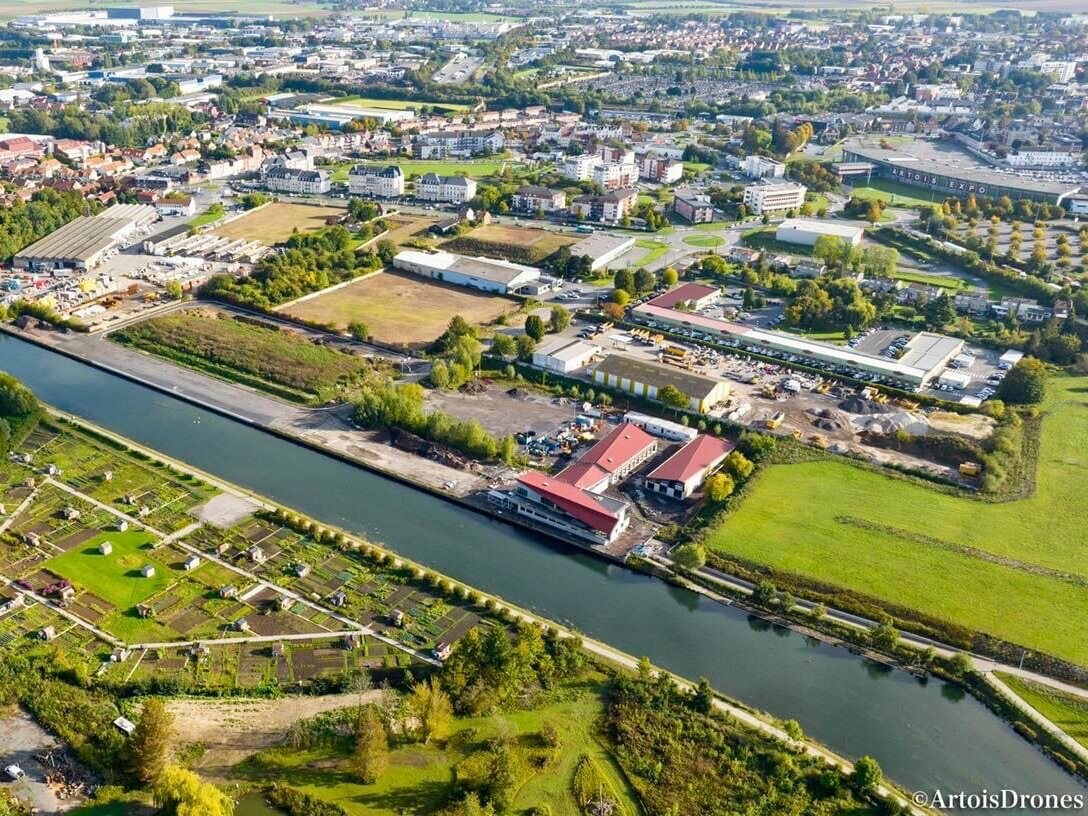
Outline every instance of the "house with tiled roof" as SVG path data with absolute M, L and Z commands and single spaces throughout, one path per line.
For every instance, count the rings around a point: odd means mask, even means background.
M 686 499 L 702 486 L 708 476 L 721 465 L 735 446 L 728 440 L 702 434 L 685 444 L 646 476 L 645 485 L 648 489 L 673 499 Z

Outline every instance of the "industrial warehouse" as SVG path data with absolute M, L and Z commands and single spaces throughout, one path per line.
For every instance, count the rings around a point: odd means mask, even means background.
M 694 332 L 697 339 L 701 337 L 751 350 L 756 353 L 767 352 L 794 357 L 800 362 L 843 371 L 883 377 L 894 383 L 912 388 L 923 388 L 936 378 L 963 349 L 964 340 L 925 332 L 913 335 L 899 360 L 864 353 L 845 347 L 805 339 L 795 335 L 749 327 L 739 323 L 679 310 L 675 306 L 691 302 L 706 303 L 718 293 L 714 287 L 688 284 L 635 307 L 631 312 L 634 318 L 653 327 L 679 329 L 685 332 Z M 682 290 L 682 304 L 674 293 Z
M 398 269 L 446 283 L 501 294 L 512 294 L 537 281 L 541 274 L 539 269 L 506 261 L 479 257 L 468 257 L 442 251 L 432 253 L 405 249 L 393 258 L 393 266 Z
M 66 270 L 83 271 L 92 269 L 103 261 L 109 253 L 123 246 L 125 239 L 130 237 L 139 229 L 160 219 L 156 209 L 149 205 L 129 204 L 114 206 L 95 216 L 80 216 L 14 255 L 14 268 L 37 272 Z
M 904 144 L 892 144 L 884 140 L 857 138 L 844 142 L 842 162 L 834 166 L 847 183 L 856 175 L 874 176 L 933 191 L 940 196 L 964 196 L 972 194 L 996 199 L 1005 196 L 1013 200 L 1026 199 L 1060 205 L 1080 190 L 1079 186 L 997 171 L 985 166 L 971 155 L 947 142 L 939 143 L 917 140 Z

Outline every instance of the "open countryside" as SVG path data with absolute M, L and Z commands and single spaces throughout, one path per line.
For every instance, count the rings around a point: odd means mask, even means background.
M 817 461 L 773 466 L 761 477 L 738 510 L 708 535 L 707 544 L 716 552 L 844 588 L 1002 638 L 1077 663 L 1088 663 L 1088 642 L 1073 621 L 1088 619 L 1088 542 L 1083 531 L 1088 498 L 1083 489 L 1088 452 L 1088 377 L 1067 377 L 1053 380 L 1043 417 L 1035 495 L 1023 500 L 991 503 L 942 494 L 930 488 L 837 461 Z

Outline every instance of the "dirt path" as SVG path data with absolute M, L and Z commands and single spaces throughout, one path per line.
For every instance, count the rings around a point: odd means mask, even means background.
M 201 775 L 218 780 L 225 779 L 231 767 L 254 753 L 280 744 L 294 723 L 334 709 L 357 705 L 361 695 L 352 693 L 317 697 L 287 697 L 273 700 L 255 699 L 213 700 L 176 700 L 169 702 L 168 707 L 173 716 L 178 744 L 203 743 L 204 753 L 194 765 Z M 380 692 L 370 691 L 363 695 L 363 700 L 374 700 Z

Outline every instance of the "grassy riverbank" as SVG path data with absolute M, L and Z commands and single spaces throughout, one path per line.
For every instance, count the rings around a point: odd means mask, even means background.
M 1088 643 L 1068 621 L 1088 618 L 1088 543 L 1081 532 L 1088 499 L 1081 486 L 1088 442 L 1088 377 L 1053 378 L 1045 405 L 1036 487 L 1030 498 L 1002 503 L 989 503 L 935 491 L 920 484 L 829 459 L 770 467 L 750 490 L 741 506 L 706 537 L 713 552 L 859 593 L 1083 665 L 1088 664 Z

